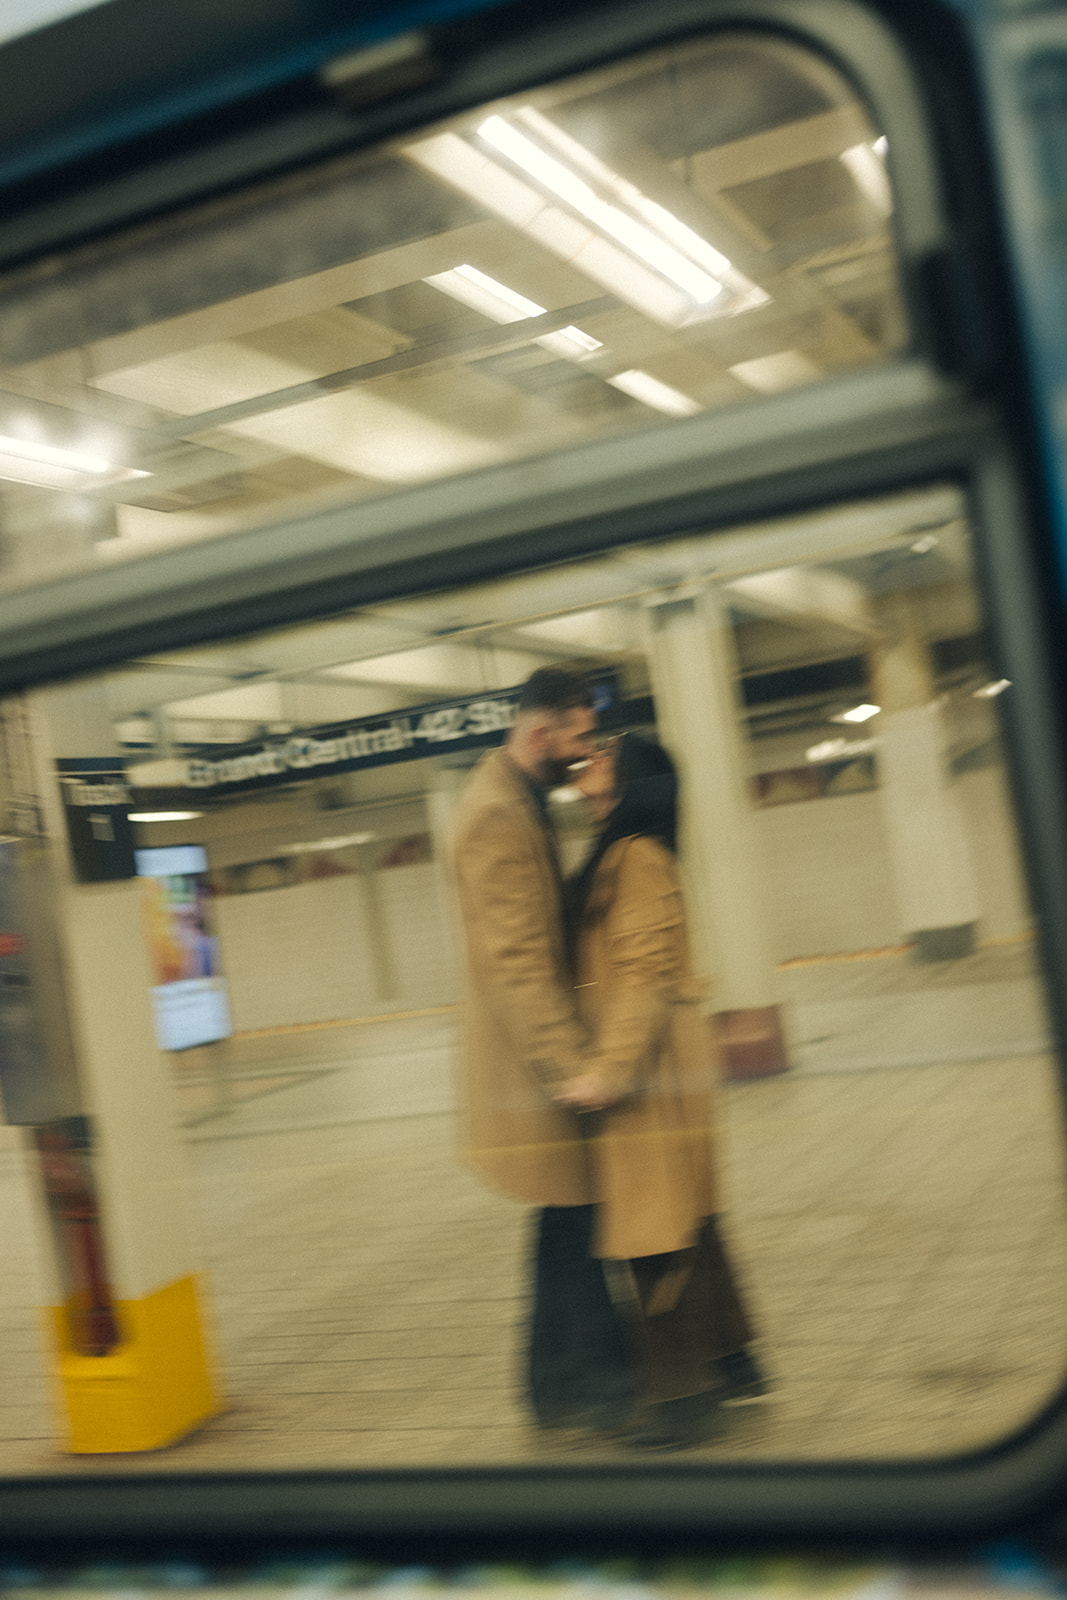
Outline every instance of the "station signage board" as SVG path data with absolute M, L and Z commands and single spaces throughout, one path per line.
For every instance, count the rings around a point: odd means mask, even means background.
M 520 689 L 516 687 L 448 701 L 430 703 L 379 716 L 309 729 L 244 745 L 227 747 L 225 754 L 204 754 L 189 758 L 185 764 L 185 782 L 191 788 L 218 794 L 292 783 L 294 778 L 326 776 L 452 752 L 475 750 L 503 743 L 514 720 Z M 615 701 L 614 678 L 601 675 L 592 687 L 600 711 Z
M 136 873 L 133 831 L 128 815 L 133 802 L 122 758 L 117 757 L 62 759 L 56 763 L 76 878 L 82 882 L 100 882 L 133 878 Z

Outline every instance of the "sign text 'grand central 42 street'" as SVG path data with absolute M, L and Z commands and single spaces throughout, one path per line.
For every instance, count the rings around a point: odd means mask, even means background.
M 483 693 L 476 698 L 412 708 L 391 715 L 297 733 L 237 749 L 222 757 L 197 756 L 186 761 L 186 782 L 193 788 L 210 789 L 249 785 L 264 786 L 299 773 L 351 770 L 424 757 L 445 750 L 462 750 L 500 742 L 514 721 L 518 690 Z

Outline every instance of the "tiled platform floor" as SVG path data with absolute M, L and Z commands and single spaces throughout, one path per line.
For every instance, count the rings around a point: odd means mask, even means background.
M 776 1386 L 771 1403 L 737 1411 L 727 1432 L 695 1454 L 722 1459 L 939 1455 L 980 1445 L 1024 1423 L 1067 1371 L 1067 1238 L 1059 1112 L 1027 950 L 1012 948 L 926 969 L 901 958 L 817 964 L 784 972 L 798 1068 L 785 1077 L 724 1088 L 722 1146 L 732 1236 Z M 214 1090 L 192 1082 L 182 1093 L 191 1176 L 210 1278 L 227 1411 L 185 1443 L 143 1457 L 68 1457 L 58 1451 L 46 1399 L 22 1158 L 14 1132 L 0 1129 L 0 1196 L 7 1238 L 0 1266 L 0 1474 L 480 1463 L 601 1457 L 608 1448 L 584 1437 L 543 1438 L 525 1421 L 514 1382 L 524 1298 L 524 1209 L 488 1195 L 452 1159 L 450 1115 L 441 1108 L 456 1019 L 448 1013 L 248 1042 L 231 1052 L 231 1110 L 213 1116 Z

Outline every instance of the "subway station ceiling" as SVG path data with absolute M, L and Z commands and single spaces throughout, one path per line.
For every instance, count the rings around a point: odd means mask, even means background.
M 5 363 L 0 369 L 0 584 L 299 518 L 326 507 L 352 506 L 407 486 L 556 452 L 611 435 L 663 426 L 887 359 L 907 342 L 893 235 L 886 143 L 837 70 L 798 45 L 766 35 L 728 34 L 689 42 L 475 111 L 385 147 L 158 224 L 0 283 Z
M 623 548 L 590 559 L 460 589 L 358 608 L 313 624 L 129 663 L 106 679 L 109 705 L 123 744 L 151 761 L 202 746 L 240 743 L 254 738 L 512 686 L 539 666 L 555 662 L 618 669 L 628 695 L 648 693 L 647 626 L 649 607 L 697 585 L 715 584 L 730 620 L 752 731 L 807 726 L 855 702 L 855 688 L 848 673 L 821 681 L 813 666 L 862 661 L 898 621 L 886 608 L 908 607 L 908 626 L 934 649 L 946 640 L 973 638 L 982 628 L 958 491 L 941 486 L 720 533 Z
M 688 41 L 476 110 L 382 147 L 149 226 L 0 283 L 0 588 L 250 529 L 291 528 L 316 511 L 350 507 L 354 538 L 366 502 L 415 484 L 546 457 L 609 436 L 678 425 L 697 413 L 757 405 L 765 395 L 822 381 L 890 358 L 908 343 L 893 232 L 891 151 L 837 68 L 785 38 L 736 32 Z M 754 529 L 680 539 L 480 587 L 378 605 L 292 631 L 131 664 L 108 679 L 113 716 L 127 748 L 162 754 L 512 685 L 545 661 L 614 662 L 636 692 L 647 687 L 644 633 L 649 598 L 694 581 L 723 586 L 744 680 L 865 656 L 887 596 L 911 592 L 915 625 L 926 637 L 974 635 L 980 627 L 956 493 L 935 488 Z

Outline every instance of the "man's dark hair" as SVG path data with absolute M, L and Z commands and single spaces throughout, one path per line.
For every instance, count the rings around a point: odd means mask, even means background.
M 592 708 L 594 704 L 593 688 L 584 677 L 565 668 L 549 666 L 536 670 L 521 688 L 517 705 L 517 711 L 551 711 L 560 713 L 579 708 Z

